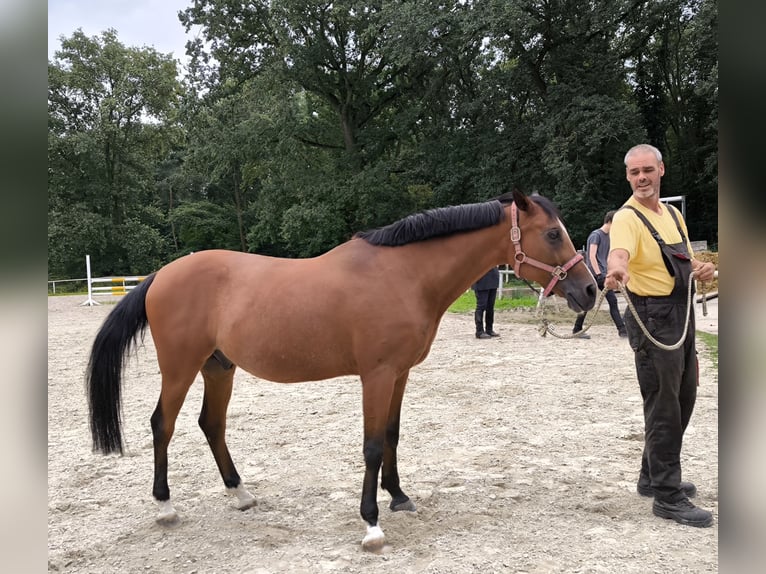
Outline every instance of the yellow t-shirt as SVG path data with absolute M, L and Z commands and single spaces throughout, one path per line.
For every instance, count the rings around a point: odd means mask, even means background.
M 631 292 L 641 296 L 664 296 L 670 294 L 674 285 L 674 279 L 668 272 L 662 259 L 661 251 L 658 244 L 645 224 L 629 209 L 621 209 L 615 213 L 610 231 L 610 250 L 624 249 L 630 254 L 628 269 L 630 276 L 627 287 Z M 669 244 L 681 243 L 681 237 L 674 221 L 668 210 L 674 209 L 685 236 L 690 255 L 693 255 L 685 222 L 677 209 L 671 205 L 660 203 L 663 214 L 659 215 L 644 207 L 631 196 L 625 203 L 639 210 L 655 228 L 664 241 Z

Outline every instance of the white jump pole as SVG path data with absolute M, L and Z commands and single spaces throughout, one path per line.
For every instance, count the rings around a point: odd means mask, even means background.
M 91 274 L 90 257 L 89 255 L 86 255 L 86 266 L 88 293 L 88 299 L 81 304 L 81 306 L 90 306 L 101 305 L 93 299 L 92 294 Z

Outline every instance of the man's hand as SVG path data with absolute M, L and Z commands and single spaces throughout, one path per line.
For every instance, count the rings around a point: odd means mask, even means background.
M 696 280 L 704 282 L 712 281 L 716 270 L 715 265 L 711 262 L 704 262 L 693 260 L 692 265 L 693 275 Z
M 605 287 L 611 290 L 616 291 L 620 289 L 620 285 L 626 285 L 629 279 L 629 273 L 626 271 L 618 270 L 608 271 L 604 283 Z

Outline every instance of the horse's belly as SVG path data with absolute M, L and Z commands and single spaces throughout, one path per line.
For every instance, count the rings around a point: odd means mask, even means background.
M 285 342 L 280 345 L 271 340 L 262 344 L 253 344 L 245 346 L 240 344 L 224 345 L 221 350 L 236 365 L 255 376 L 270 381 L 287 383 L 322 380 L 344 375 L 355 374 L 354 361 L 339 347 L 331 350 L 321 345 L 306 344 L 306 341 Z

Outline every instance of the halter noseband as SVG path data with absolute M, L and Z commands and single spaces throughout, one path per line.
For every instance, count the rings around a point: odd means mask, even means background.
M 552 277 L 550 281 L 542 293 L 541 297 L 547 297 L 550 293 L 558 281 L 566 279 L 568 270 L 584 258 L 581 254 L 577 253 L 564 265 L 555 267 L 528 257 L 521 248 L 521 230 L 518 224 L 518 210 L 514 201 L 511 205 L 511 221 L 512 225 L 510 235 L 515 250 L 514 261 L 514 274 L 521 279 L 520 270 L 521 263 L 526 263 L 549 272 Z

